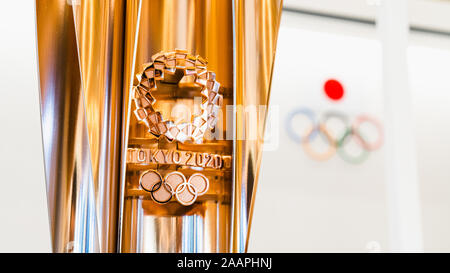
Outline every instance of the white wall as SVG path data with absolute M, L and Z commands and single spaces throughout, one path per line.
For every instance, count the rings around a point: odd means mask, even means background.
M 389 251 L 388 233 L 389 229 L 384 168 L 384 149 L 372 152 L 367 161 L 360 165 L 351 165 L 337 157 L 325 162 L 317 162 L 307 156 L 300 145 L 288 137 L 284 122 L 288 112 L 298 106 L 307 106 L 318 112 L 328 109 L 340 110 L 351 116 L 361 113 L 367 113 L 381 119 L 389 117 L 383 117 L 383 100 L 381 86 L 381 50 L 375 27 L 368 25 L 287 12 L 283 14 L 271 100 L 271 104 L 280 105 L 280 142 L 278 151 L 268 151 L 264 153 L 252 227 L 249 250 L 255 252 L 267 251 L 320 252 L 334 251 L 345 252 Z M 450 172 L 448 166 L 450 162 L 450 145 L 446 140 L 450 138 L 450 127 L 448 120 L 450 113 L 450 86 L 447 82 L 450 65 L 450 37 L 418 33 L 412 33 L 408 55 L 418 155 L 424 244 L 425 251 L 450 251 Z M 327 100 L 321 91 L 323 80 L 333 76 L 343 82 L 348 93 L 342 102 L 337 103 Z
M 409 66 L 411 89 L 413 96 L 413 100 L 418 159 L 418 165 L 422 206 L 422 225 L 425 251 L 440 252 L 450 252 L 450 145 L 449 141 L 450 137 L 450 107 L 450 85 L 448 81 L 448 74 L 450 70 L 450 37 L 444 37 L 420 34 L 412 37 L 412 45 L 409 49 Z
M 337 21 L 286 12 L 283 15 L 274 74 L 271 104 L 280 105 L 280 137 L 279 150 L 264 153 L 252 227 L 250 251 L 306 251 L 365 251 L 374 247 L 383 249 L 387 248 L 387 217 L 382 150 L 372 152 L 365 164 L 353 165 L 336 156 L 325 162 L 318 162 L 311 159 L 305 154 L 301 145 L 288 137 L 285 126 L 285 120 L 289 112 L 299 106 L 308 106 L 318 114 L 327 110 L 337 110 L 347 114 L 352 118 L 359 114 L 366 113 L 382 120 L 381 73 L 381 48 L 379 42 L 374 39 L 375 29 L 371 26 Z M 333 102 L 327 99 L 322 91 L 323 82 L 329 78 L 336 78 L 342 82 L 347 92 L 341 102 Z
M 40 120 L 38 78 L 36 52 L 35 12 L 34 1 L 30 0 L 20 1 L 0 1 L 0 120 L 1 124 L 0 137 L 0 252 L 47 252 L 51 251 L 50 244 L 49 223 L 47 209 Z
M 391 1 L 389 0 L 304 0 L 284 0 L 283 4 L 286 8 L 336 16 L 341 16 L 361 20 L 375 21 L 377 14 L 377 10 L 383 1 Z M 450 20 L 447 19 L 450 12 L 450 6 L 447 0 L 408 0 L 408 10 L 409 20 L 412 27 L 422 29 L 445 32 L 450 32 Z

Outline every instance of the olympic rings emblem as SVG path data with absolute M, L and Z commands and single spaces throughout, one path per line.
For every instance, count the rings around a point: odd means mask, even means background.
M 290 112 L 286 120 L 286 125 L 288 136 L 296 142 L 301 143 L 305 152 L 312 158 L 319 161 L 324 161 L 330 159 L 333 155 L 338 154 L 344 160 L 350 163 L 356 164 L 361 163 L 366 160 L 370 152 L 378 149 L 382 146 L 384 139 L 383 127 L 379 121 L 372 117 L 367 115 L 358 115 L 351 124 L 348 116 L 343 113 L 335 111 L 330 111 L 326 112 L 318 119 L 315 114 L 310 108 L 300 108 Z M 309 119 L 310 125 L 304 134 L 300 134 L 295 131 L 293 127 L 293 122 L 294 118 L 301 115 Z M 377 140 L 371 142 L 361 133 L 360 126 L 365 123 L 370 123 L 377 129 Z M 327 127 L 328 121 L 333 118 L 338 119 L 343 125 L 345 129 L 337 137 L 333 136 Z M 311 142 L 319 135 L 325 138 L 328 145 L 327 149 L 322 152 L 318 152 L 312 147 Z M 350 155 L 344 147 L 353 137 L 362 149 L 358 155 Z
M 209 181 L 207 177 L 202 174 L 198 173 L 193 174 L 187 181 L 186 177 L 180 172 L 176 171 L 168 173 L 163 179 L 160 173 L 154 170 L 150 170 L 145 172 L 141 175 L 140 182 L 141 187 L 146 191 L 151 193 L 152 199 L 159 204 L 163 204 L 168 203 L 174 195 L 177 201 L 184 206 L 192 205 L 196 200 L 198 196 L 204 195 L 209 190 Z

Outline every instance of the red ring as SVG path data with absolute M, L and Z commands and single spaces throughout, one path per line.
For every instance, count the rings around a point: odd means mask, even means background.
M 355 120 L 353 124 L 353 129 L 355 133 L 356 131 L 356 138 L 365 149 L 371 151 L 379 149 L 382 145 L 384 141 L 384 137 L 383 128 L 380 122 L 373 118 L 367 115 L 359 115 Z M 370 143 L 363 139 L 363 138 L 359 132 L 359 128 L 362 123 L 365 123 L 363 122 L 367 122 L 371 123 L 378 129 L 379 135 L 378 139 L 373 143 Z

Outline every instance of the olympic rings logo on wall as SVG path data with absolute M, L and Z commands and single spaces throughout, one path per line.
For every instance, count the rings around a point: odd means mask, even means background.
M 298 108 L 289 113 L 286 122 L 286 126 L 289 137 L 294 141 L 301 144 L 307 155 L 313 159 L 320 161 L 324 161 L 330 159 L 336 154 L 347 162 L 355 164 L 362 163 L 367 159 L 370 152 L 378 149 L 383 145 L 384 137 L 383 127 L 379 121 L 368 115 L 359 115 L 351 122 L 349 117 L 344 113 L 336 111 L 327 111 L 318 117 L 310 108 Z M 294 130 L 293 124 L 294 120 L 298 116 L 305 116 L 309 121 L 309 127 L 301 134 Z M 367 122 L 376 128 L 377 134 L 375 141 L 370 141 L 361 131 L 361 126 Z M 344 130 L 336 136 L 332 135 L 328 127 L 329 119 L 336 119 L 342 123 Z M 323 137 L 326 141 L 328 147 L 323 151 L 319 151 L 310 144 L 319 136 Z M 353 155 L 347 152 L 346 147 L 352 138 L 361 148 L 359 154 Z

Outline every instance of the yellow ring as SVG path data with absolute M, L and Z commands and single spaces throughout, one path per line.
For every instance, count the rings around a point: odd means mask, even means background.
M 312 158 L 319 161 L 325 161 L 331 158 L 336 152 L 336 145 L 332 137 L 323 125 L 319 125 L 319 126 L 313 129 L 310 129 L 308 133 L 304 139 L 303 138 L 302 145 L 303 147 L 305 152 Z M 329 144 L 329 146 L 327 150 L 323 153 L 318 153 L 311 147 L 310 142 L 310 137 L 314 132 L 316 129 L 326 137 Z

